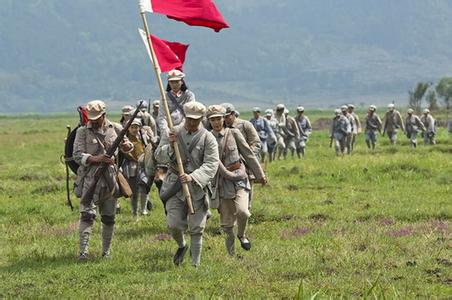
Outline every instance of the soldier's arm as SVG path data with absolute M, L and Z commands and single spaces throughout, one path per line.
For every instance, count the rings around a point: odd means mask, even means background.
M 261 147 L 261 142 L 256 130 L 253 125 L 249 122 L 245 122 L 244 125 L 244 130 L 247 136 L 247 141 L 256 156 L 259 155 Z
M 403 132 L 405 131 L 405 127 L 404 124 L 403 119 L 400 113 L 398 111 L 398 117 L 399 123 Z
M 264 119 L 265 128 L 266 128 L 269 138 L 273 140 L 276 140 L 276 137 L 274 132 L 267 119 Z
M 219 164 L 219 157 L 218 144 L 215 138 L 212 133 L 208 132 L 206 134 L 204 148 L 204 153 L 203 157 L 202 164 L 199 168 L 193 171 L 190 175 L 194 182 L 196 182 L 202 189 L 215 177 Z
M 91 154 L 87 153 L 86 146 L 86 137 L 87 131 L 86 127 L 82 126 L 77 129 L 73 147 L 73 158 L 77 164 L 85 166 L 89 165 L 88 161 L 87 161 Z
M 250 148 L 242 134 L 237 130 L 232 129 L 231 132 L 235 140 L 240 154 L 245 161 L 246 165 L 252 172 L 255 176 L 257 180 L 262 180 L 265 176 L 264 172 L 256 156 L 253 152 L 251 148 Z
M 161 164 L 167 164 L 176 160 L 175 155 L 173 147 L 170 145 L 168 135 L 164 134 L 161 138 L 161 140 L 158 146 L 155 151 L 154 155 L 157 162 Z
M 163 101 L 159 108 L 158 114 L 156 122 L 156 126 L 158 126 L 162 134 L 162 135 L 166 135 L 166 134 L 168 131 L 168 124 L 166 119 L 166 115 L 163 103 Z

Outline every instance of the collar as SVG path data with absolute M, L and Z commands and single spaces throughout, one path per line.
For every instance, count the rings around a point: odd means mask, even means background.
M 182 96 L 183 92 L 184 91 L 180 90 L 176 93 L 175 92 L 171 90 L 171 92 L 170 90 L 171 94 L 177 97 L 178 97 Z
M 107 127 L 112 128 L 113 126 L 113 124 L 107 119 L 105 119 L 103 125 L 99 128 L 105 128 Z M 86 126 L 86 128 L 90 129 L 93 128 L 92 125 L 91 121 L 89 121 Z

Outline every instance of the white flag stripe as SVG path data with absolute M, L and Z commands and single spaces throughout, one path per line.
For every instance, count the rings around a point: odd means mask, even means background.
M 151 53 L 148 42 L 146 32 L 143 30 L 139 28 L 138 29 L 139 33 L 142 39 L 147 51 L 150 61 L 153 62 Z
M 141 13 L 148 12 L 152 13 L 153 11 L 151 0 L 139 0 L 139 5 L 140 11 Z

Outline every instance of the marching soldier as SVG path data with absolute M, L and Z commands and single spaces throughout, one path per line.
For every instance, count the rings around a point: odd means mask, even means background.
M 128 139 L 134 144 L 134 150 L 124 155 L 124 159 L 121 166 L 122 171 L 130 186 L 132 191 L 131 201 L 132 209 L 132 215 L 137 217 L 138 209 L 138 200 L 140 200 L 140 208 L 139 210 L 142 215 L 147 215 L 148 203 L 149 199 L 148 194 L 150 190 L 150 184 L 149 179 L 145 172 L 144 165 L 144 154 L 147 145 L 151 143 L 152 137 L 152 132 L 149 127 L 142 126 L 142 120 L 136 117 L 132 122 L 127 134 Z M 146 128 L 150 130 L 146 133 Z M 152 209 L 152 205 L 148 206 Z
M 417 144 L 417 133 L 420 131 L 426 131 L 426 129 L 424 125 L 421 121 L 419 117 L 414 114 L 414 110 L 410 108 L 410 109 L 407 110 L 407 116 L 405 122 L 406 134 L 410 141 L 413 148 L 416 148 Z
M 423 112 L 423 116 L 421 118 L 421 122 L 423 123 L 426 130 L 423 133 L 424 138 L 424 142 L 427 146 L 427 144 L 433 145 L 436 144 L 435 138 L 436 134 L 436 121 L 431 114 L 429 109 L 425 108 Z
M 155 121 L 156 119 L 157 121 L 158 113 L 159 115 L 160 100 L 154 100 L 153 103 L 152 107 L 153 109 L 151 114 Z M 157 137 L 160 137 L 160 130 L 156 121 L 156 127 L 154 131 L 154 135 Z
M 387 133 L 389 139 L 391 144 L 395 145 L 397 141 L 397 132 L 400 127 L 404 133 L 405 132 L 405 128 L 403 122 L 401 114 L 396 110 L 395 109 L 395 105 L 391 103 L 391 104 L 388 105 L 388 111 L 385 113 L 383 129 L 383 136 Z
M 134 109 L 134 107 L 130 105 L 126 105 L 122 107 L 121 112 L 121 118 L 119 122 L 121 126 L 125 126 L 125 125 L 128 121 L 130 117 L 133 113 Z
M 285 138 L 284 142 L 285 144 L 285 148 L 283 153 L 284 159 L 286 158 L 289 148 L 291 152 L 291 157 L 294 158 L 294 153 L 296 149 L 297 148 L 296 143 L 300 138 L 300 134 L 297 123 L 293 117 L 289 116 L 289 110 L 286 108 L 284 112 L 286 121 L 286 126 L 282 129 L 285 130 Z
M 351 145 L 350 144 L 351 150 L 352 151 L 353 151 L 356 140 L 358 134 L 361 133 L 361 124 L 358 116 L 354 111 L 355 107 L 353 104 L 349 104 L 348 107 L 348 111 L 350 115 L 351 115 L 353 119 L 352 126 Z
M 375 149 L 377 138 L 377 131 L 381 132 L 382 123 L 380 118 L 379 117 L 376 113 L 376 106 L 374 105 L 370 105 L 368 112 L 364 120 L 365 126 L 364 130 L 365 132 L 365 140 L 367 145 L 369 149 Z
M 161 198 L 165 203 L 167 214 L 166 218 L 169 229 L 173 238 L 177 243 L 179 247 L 173 258 L 174 265 L 179 265 L 183 262 L 184 256 L 188 249 L 184 236 L 184 231 L 188 229 L 191 239 L 191 253 L 193 266 L 199 266 L 201 258 L 202 236 L 205 228 L 209 204 L 206 189 L 209 184 L 213 179 L 217 171 L 219 162 L 218 147 L 215 137 L 202 126 L 201 122 L 206 111 L 205 106 L 198 102 L 191 101 L 184 104 L 185 122 L 173 128 L 169 135 L 163 135 L 160 143 L 155 152 L 156 159 L 160 163 L 166 163 L 170 166 L 167 175 L 164 180 L 160 193 Z M 188 215 L 188 209 L 182 189 L 181 183 L 188 184 L 192 199 L 194 211 L 194 215 Z M 173 145 L 174 141 L 179 145 L 184 166 L 185 174 L 179 176 Z
M 344 155 L 347 147 L 347 138 L 351 132 L 351 126 L 349 120 L 342 114 L 340 109 L 335 109 L 335 117 L 332 122 L 330 138 L 332 143 L 334 140 L 335 150 L 337 156 Z
M 263 118 L 260 114 L 261 112 L 259 107 L 255 107 L 253 110 L 254 117 L 250 121 L 256 130 L 260 139 L 261 143 L 261 151 L 260 149 L 261 161 L 263 162 L 265 161 L 266 155 L 268 152 L 268 143 L 267 145 L 268 140 L 273 140 L 275 139 L 273 131 L 267 120 Z
M 142 125 L 147 126 L 151 128 L 153 133 L 157 132 L 156 131 L 156 122 L 154 118 L 147 110 L 148 106 L 148 102 L 144 100 L 142 100 L 143 101 L 140 109 L 140 113 L 137 116 L 137 118 L 140 118 L 142 122 Z M 137 105 L 142 101 L 140 100 L 137 103 Z
M 276 107 L 274 117 L 277 123 L 278 128 L 279 128 L 276 135 L 276 142 L 277 160 L 281 159 L 281 155 L 286 152 L 286 146 L 285 142 L 286 134 L 286 117 L 284 113 L 285 111 L 285 105 L 283 104 L 278 104 Z
M 343 105 L 342 107 L 341 105 L 341 110 L 342 114 L 346 117 L 349 122 L 351 130 L 350 131 L 347 135 L 346 139 L 346 143 L 347 153 L 348 154 L 350 155 L 352 151 L 352 133 L 354 129 L 354 126 L 355 120 L 352 115 L 348 112 L 348 107 L 347 105 Z
M 195 95 L 188 88 L 184 80 L 185 74 L 178 70 L 172 70 L 168 72 L 168 84 L 166 89 L 167 93 L 166 93 L 168 104 L 168 106 L 174 126 L 176 126 L 182 123 L 185 117 L 183 107 L 184 104 L 190 102 L 195 101 Z M 160 106 L 159 109 L 159 113 L 157 119 L 157 126 L 160 131 L 161 137 L 168 134 L 168 127 L 164 107 Z
M 265 117 L 273 131 L 274 135 L 274 136 L 269 138 L 267 141 L 268 150 L 269 156 L 269 161 L 271 162 L 275 159 L 276 149 L 277 137 L 279 134 L 279 127 L 277 122 L 273 116 L 273 110 L 268 108 L 265 112 Z
M 237 223 L 238 228 L 237 235 L 243 249 L 247 250 L 251 250 L 251 243 L 246 236 L 246 228 L 248 220 L 251 215 L 248 204 L 249 195 L 251 188 L 242 159 L 253 173 L 256 177 L 256 182 L 266 183 L 266 178 L 257 158 L 243 136 L 237 128 L 224 128 L 224 115 L 226 111 L 221 105 L 211 105 L 207 112 L 207 117 L 211 125 L 213 134 L 216 138 L 219 148 L 219 153 L 220 163 L 218 171 L 213 182 L 212 208 L 219 208 L 221 226 L 226 234 L 225 244 L 229 255 L 233 256 L 235 254 L 234 243 L 235 239 L 233 227 Z
M 305 155 L 305 152 L 306 144 L 312 132 L 312 127 L 309 118 L 304 115 L 304 108 L 303 106 L 299 106 L 298 108 L 297 106 L 297 115 L 295 118 L 296 123 L 297 123 L 300 134 L 300 138 L 297 142 L 297 154 L 298 158 Z
M 106 117 L 106 106 L 104 102 L 99 100 L 95 100 L 88 103 L 86 107 L 87 108 L 89 121 L 86 126 L 83 126 L 78 129 L 75 137 L 73 155 L 74 159 L 80 166 L 77 172 L 77 177 L 74 192 L 79 198 L 88 190 L 94 179 L 93 177 L 96 170 L 102 164 L 109 166 L 97 184 L 95 191 L 88 205 L 80 204 L 80 223 L 79 227 L 80 241 L 80 253 L 79 260 L 84 261 L 88 259 L 88 245 L 97 210 L 98 210 L 102 224 L 102 256 L 107 258 L 110 254 L 110 247 L 114 229 L 116 208 L 116 195 L 119 188 L 116 180 L 117 168 L 114 162 L 114 158 L 110 158 L 105 155 L 106 151 L 115 140 L 118 134 L 122 129 L 121 125 L 109 121 Z M 128 152 L 133 149 L 133 145 L 125 139 L 120 147 L 123 152 Z

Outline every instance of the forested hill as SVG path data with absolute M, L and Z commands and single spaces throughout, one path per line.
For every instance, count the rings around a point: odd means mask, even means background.
M 264 106 L 281 101 L 294 105 L 300 103 L 310 107 L 324 107 L 343 102 L 367 103 L 371 101 L 379 104 L 392 99 L 406 103 L 408 90 L 419 80 L 433 81 L 452 72 L 452 1 L 444 0 L 317 0 L 217 0 L 216 4 L 231 27 L 218 33 L 200 27 L 190 27 L 157 15 L 148 15 L 152 32 L 161 38 L 190 44 L 185 69 L 189 86 L 201 101 L 209 103 L 228 101 L 244 106 L 259 103 Z M 117 106 L 142 97 L 155 98 L 158 94 L 153 73 L 136 29 L 141 26 L 136 0 L 25 0 L 1 0 L 0 20 L 0 112 L 48 112 L 73 110 L 75 106 L 93 98 L 102 98 Z

